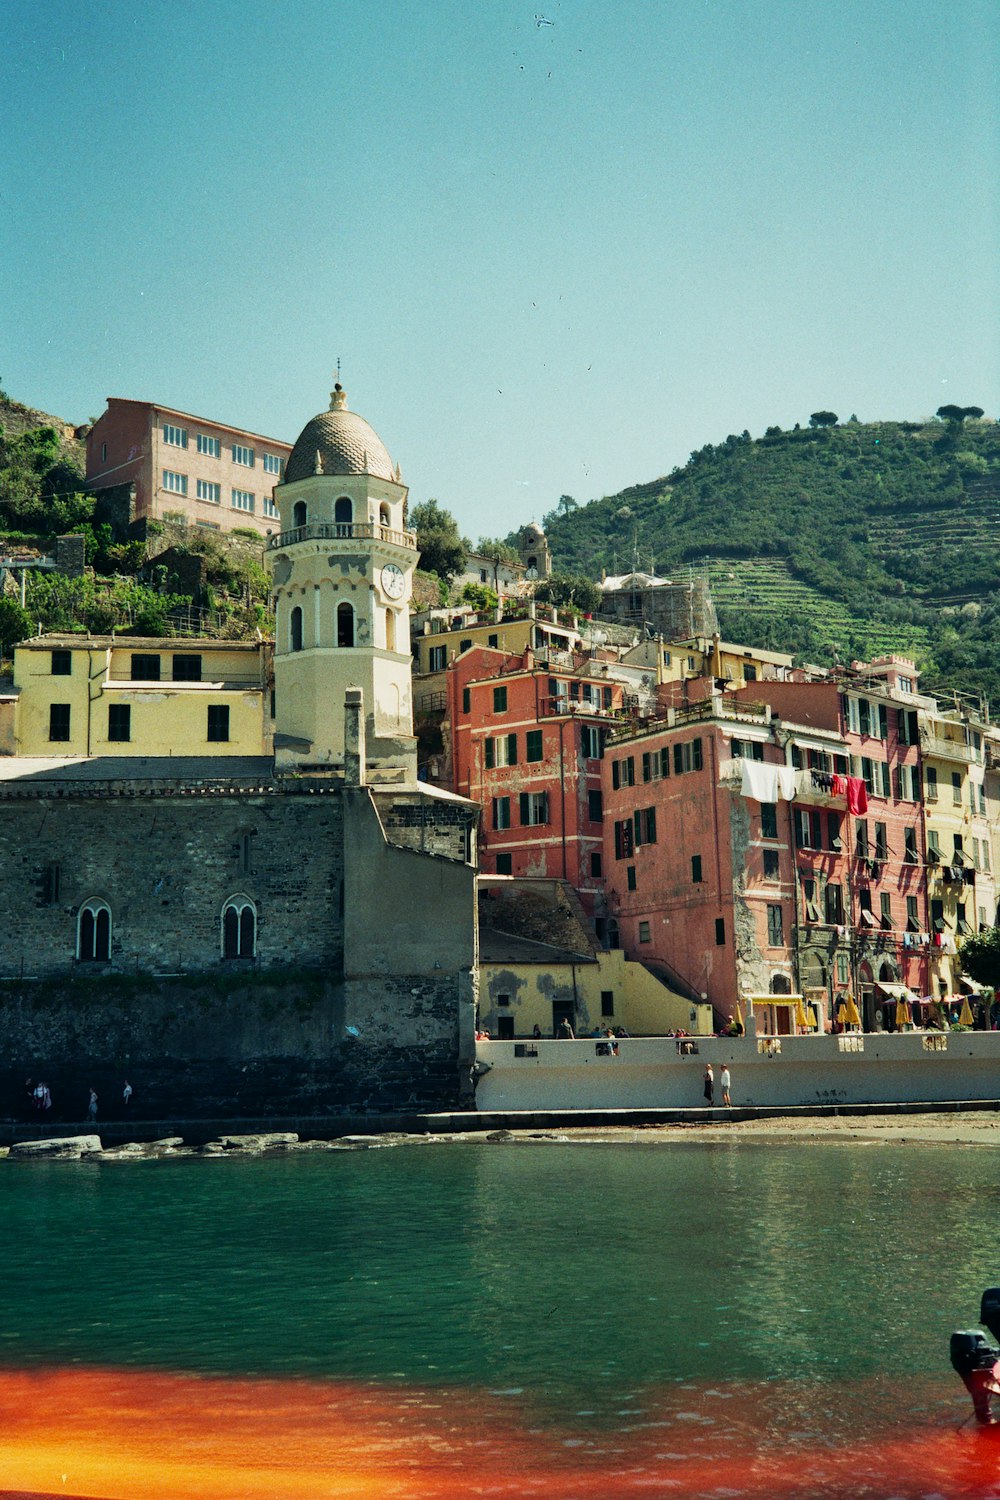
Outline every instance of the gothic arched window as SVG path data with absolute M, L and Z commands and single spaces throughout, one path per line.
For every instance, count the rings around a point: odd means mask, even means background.
M 107 903 L 99 899 L 91 899 L 81 907 L 78 918 L 77 957 L 80 961 L 110 962 L 111 953 L 111 912 Z
M 351 524 L 353 520 L 353 503 L 349 497 L 343 496 L 336 499 L 334 510 L 334 521 L 338 524 Z
M 337 647 L 354 647 L 354 608 L 349 602 L 343 602 L 338 605 L 337 612 Z
M 385 527 L 391 526 L 391 516 L 388 504 L 381 504 L 379 514 L 380 524 Z
M 242 896 L 234 896 L 229 899 L 223 907 L 221 923 L 222 956 L 227 959 L 250 959 L 256 957 L 256 939 L 257 917 L 255 906 L 249 898 Z
M 292 609 L 290 619 L 290 650 L 295 652 L 303 650 L 303 617 L 301 607 L 297 606 Z

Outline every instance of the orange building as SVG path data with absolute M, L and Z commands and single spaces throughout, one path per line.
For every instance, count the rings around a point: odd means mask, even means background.
M 479 803 L 483 811 L 480 869 L 485 873 L 564 879 L 575 887 L 589 915 L 597 913 L 603 878 L 601 760 L 607 730 L 621 717 L 624 688 L 604 675 L 605 663 L 567 654 L 564 664 L 538 666 L 531 648 L 518 655 L 476 646 L 454 659 L 447 672 L 448 712 L 451 721 L 454 791 Z
M 170 520 L 214 530 L 253 529 L 264 535 L 280 528 L 272 491 L 282 477 L 291 447 L 284 442 L 152 403 L 108 397 L 107 409 L 87 435 L 86 485 L 92 492 L 133 488 L 134 496 L 129 518 Z

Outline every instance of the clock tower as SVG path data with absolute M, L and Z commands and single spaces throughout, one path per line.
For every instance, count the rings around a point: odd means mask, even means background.
M 365 420 L 348 409 L 344 390 L 336 383 L 329 409 L 305 424 L 273 495 L 280 514 L 280 531 L 268 539 L 266 555 L 276 613 L 275 676 L 275 756 L 278 767 L 343 770 L 345 754 L 345 697 L 349 689 L 362 690 L 368 780 L 400 783 L 416 781 L 416 742 L 413 736 L 409 603 L 413 570 L 418 558 L 415 534 L 405 528 L 406 487 L 380 438 Z

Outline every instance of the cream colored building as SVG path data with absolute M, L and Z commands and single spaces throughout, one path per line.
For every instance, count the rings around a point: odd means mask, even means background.
M 20 643 L 14 652 L 14 755 L 26 757 L 150 756 L 261 756 L 271 750 L 270 643 L 237 642 L 200 639 L 47 635 Z
M 276 764 L 284 768 L 343 769 L 345 753 L 343 706 L 348 689 L 361 689 L 365 711 L 364 733 L 373 776 L 416 781 L 416 743 L 413 736 L 409 604 L 417 553 L 415 533 L 405 528 L 406 486 L 380 438 L 363 418 L 349 410 L 339 382 L 331 394 L 331 407 L 307 423 L 288 458 L 284 481 L 275 491 L 281 530 L 268 540 L 266 557 L 275 605 L 275 690 L 283 730 L 275 736 Z

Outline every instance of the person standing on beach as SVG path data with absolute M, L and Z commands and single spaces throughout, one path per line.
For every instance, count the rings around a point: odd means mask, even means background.
M 711 1063 L 707 1063 L 704 1075 L 704 1084 L 703 1091 L 705 1099 L 709 1105 L 714 1105 L 714 1075 Z
M 731 1076 L 728 1064 L 724 1064 L 721 1072 L 720 1081 L 722 1093 L 722 1101 L 724 1106 L 731 1107 L 730 1089 L 731 1081 Z

